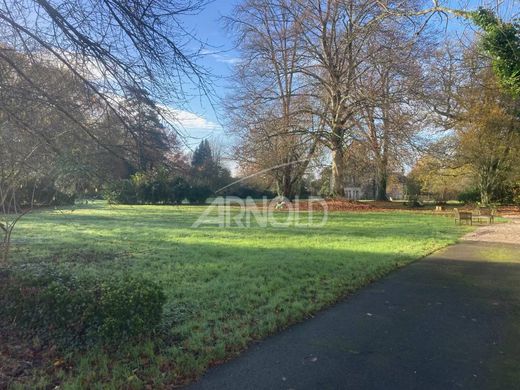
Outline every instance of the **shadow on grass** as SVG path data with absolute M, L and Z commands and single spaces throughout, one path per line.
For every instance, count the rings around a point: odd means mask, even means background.
M 106 274 L 138 274 L 161 283 L 168 297 L 164 324 L 165 338 L 147 341 L 135 346 L 121 346 L 121 353 L 107 355 L 102 350 L 74 356 L 70 364 L 74 367 L 69 373 L 57 368 L 55 375 L 63 375 L 68 384 L 90 387 L 108 383 L 115 387 L 138 387 L 151 382 L 159 387 L 190 380 L 199 375 L 210 365 L 227 359 L 239 353 L 253 340 L 261 338 L 302 320 L 393 270 L 455 241 L 464 230 L 443 217 L 397 213 L 332 214 L 326 227 L 257 228 L 243 229 L 234 227 L 202 226 L 196 230 L 189 227 L 201 213 L 166 207 L 158 209 L 138 206 L 123 209 L 97 208 L 90 214 L 82 214 L 91 210 L 83 209 L 68 213 L 41 213 L 30 216 L 21 223 L 19 233 L 27 237 L 26 244 L 14 248 L 15 262 L 48 261 L 73 273 Z M 90 261 L 89 256 L 96 257 L 100 253 L 100 261 Z M 138 377 L 130 386 L 128 377 Z
M 352 382 L 357 378 L 411 378 L 410 368 L 427 358 L 420 371 L 431 384 L 446 385 L 453 378 L 465 378 L 466 384 L 489 388 L 511 388 L 518 382 L 517 357 L 520 352 L 520 265 L 517 247 L 508 247 L 509 254 L 488 261 L 489 254 L 500 247 L 465 242 L 457 252 L 451 247 L 390 276 L 363 290 L 350 299 L 316 315 L 319 310 L 327 307 L 399 266 L 414 260 L 413 255 L 390 251 L 378 253 L 363 251 L 315 249 L 311 257 L 307 250 L 281 249 L 235 251 L 227 252 L 222 245 L 202 245 L 201 252 L 223 251 L 210 259 L 193 258 L 189 261 L 140 259 L 141 266 L 111 270 L 115 272 L 140 272 L 161 282 L 168 292 L 169 300 L 164 326 L 166 333 L 163 338 L 131 346 L 121 346 L 121 351 L 109 354 L 101 349 L 74 356 L 70 363 L 73 368 L 66 373 L 58 367 L 50 375 L 66 375 L 59 381 L 93 387 L 102 383 L 120 387 L 152 385 L 158 387 L 191 381 L 211 365 L 227 360 L 244 350 L 253 340 L 263 338 L 302 320 L 317 315 L 308 323 L 302 323 L 289 333 L 283 333 L 267 340 L 267 345 L 325 318 L 328 330 L 312 341 L 320 348 L 332 351 Z M 250 384 L 262 370 L 258 364 L 249 374 Z M 270 350 L 262 361 L 275 361 L 279 358 Z M 104 273 L 111 268 L 104 262 L 94 264 Z M 349 341 L 343 348 L 337 341 L 339 336 L 346 336 Z M 190 252 L 191 245 L 180 245 L 179 251 Z M 64 266 L 82 269 L 80 265 L 64 262 Z M 336 327 L 338 334 L 326 335 Z M 130 386 L 129 377 L 136 376 Z M 477 369 L 478 380 L 472 377 Z M 242 382 L 235 376 L 237 386 Z M 289 345 L 299 343 L 293 339 Z

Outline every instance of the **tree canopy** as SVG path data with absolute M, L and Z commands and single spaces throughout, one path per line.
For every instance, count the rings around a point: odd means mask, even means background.
M 490 9 L 481 8 L 470 14 L 472 21 L 483 30 L 481 41 L 481 45 L 485 52 L 490 55 L 492 62 L 493 68 L 502 86 L 512 95 L 517 98 L 520 98 L 520 25 L 518 21 L 504 22 L 494 14 Z

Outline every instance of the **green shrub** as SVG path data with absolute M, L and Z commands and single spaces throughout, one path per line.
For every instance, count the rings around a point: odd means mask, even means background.
M 161 320 L 165 296 L 162 290 L 157 284 L 147 280 L 126 277 L 123 279 L 112 279 L 101 284 L 101 292 L 98 306 L 96 313 L 99 318 L 99 333 L 105 339 L 111 340 L 134 337 L 147 333 L 158 325 Z
M 181 204 L 183 200 L 187 198 L 189 194 L 190 186 L 188 182 L 184 178 L 180 177 L 175 177 L 170 183 L 169 202 L 175 204 Z
M 462 192 L 458 195 L 458 199 L 460 202 L 467 203 L 476 203 L 480 201 L 480 191 L 476 188 L 472 188 L 474 189 L 469 189 Z
M 71 274 L 48 267 L 30 265 L 14 269 L 3 273 L 0 288 L 0 313 L 2 321 L 7 321 L 26 332 L 53 339 L 80 344 L 89 344 L 100 342 L 110 343 L 140 336 L 145 336 L 157 328 L 161 320 L 165 296 L 160 286 L 148 280 L 126 277 L 121 279 L 114 277 L 100 279 L 91 277 L 78 278 Z
M 520 205 L 520 181 L 512 181 L 510 182 L 502 183 L 496 190 L 493 195 L 493 199 L 503 204 L 513 204 Z
M 205 201 L 212 193 L 207 187 L 191 187 L 188 181 L 182 177 L 176 177 L 170 178 L 157 174 L 136 173 L 131 179 L 116 181 L 106 186 L 104 190 L 104 198 L 111 204 L 181 204 L 184 199 L 191 197 L 193 203 L 198 203 Z
M 190 203 L 195 204 L 204 204 L 206 201 L 212 194 L 213 193 L 209 187 L 201 185 L 202 186 L 195 185 L 190 188 L 190 189 L 187 197 Z
M 138 199 L 137 198 L 136 189 L 131 181 L 126 179 L 113 182 L 107 185 L 104 189 L 103 195 L 109 204 L 136 204 Z

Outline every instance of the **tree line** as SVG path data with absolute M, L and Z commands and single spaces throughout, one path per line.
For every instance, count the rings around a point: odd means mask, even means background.
M 234 151 L 243 173 L 261 172 L 273 182 L 279 195 L 293 198 L 311 172 L 317 172 L 328 181 L 320 193 L 329 196 L 343 196 L 345 187 L 358 184 L 355 178 L 362 175 L 371 177 L 373 197 L 378 200 L 388 200 L 389 175 L 409 171 L 408 190 L 430 193 L 439 198 L 428 181 L 421 177 L 421 169 L 441 181 L 457 172 L 458 184 L 450 196 L 476 188 L 483 203 L 506 198 L 499 192 L 515 192 L 519 181 L 515 158 L 518 153 L 518 88 L 520 77 L 519 27 L 515 22 L 504 22 L 491 11 L 482 9 L 472 12 L 444 9 L 434 2 L 438 12 L 448 12 L 464 18 L 480 28 L 465 48 L 461 42 L 446 40 L 438 25 L 431 23 L 432 11 L 424 8 L 424 2 L 401 1 L 391 5 L 378 1 L 354 1 L 247 0 L 240 3 L 226 21 L 242 56 L 235 67 L 234 88 L 226 103 L 230 131 L 239 139 Z M 428 165 L 425 161 L 436 161 L 440 166 Z M 331 168 L 320 169 L 324 161 Z M 483 101 L 486 111 L 479 110 Z
M 225 22 L 242 56 L 234 68 L 233 91 L 224 101 L 228 129 L 237 141 L 233 149 L 239 176 L 256 176 L 256 186 L 233 186 L 228 190 L 243 194 L 260 194 L 266 189 L 289 198 L 304 192 L 343 197 L 345 187 L 364 177 L 371 177 L 373 197 L 382 200 L 388 199 L 388 188 L 397 173 L 409 172 L 409 187 L 436 194 L 478 189 L 480 200 L 487 202 L 515 193 L 518 184 L 515 159 L 517 149 L 519 62 L 518 23 L 505 21 L 484 8 L 474 12 L 448 10 L 435 1 L 359 1 L 243 0 Z M 109 187 L 108 193 L 127 188 L 135 202 L 156 202 L 157 194 L 169 189 L 194 197 L 194 193 L 211 194 L 231 183 L 231 175 L 214 151 L 202 170 L 195 156 L 208 146 L 203 142 L 191 158 L 186 152 L 186 139 L 176 129 L 165 106 L 172 101 L 177 107 L 187 100 L 187 83 L 196 87 L 200 93 L 212 94 L 206 70 L 197 64 L 198 52 L 185 47 L 186 42 L 196 43 L 179 21 L 183 15 L 199 11 L 205 2 L 191 1 L 182 2 L 158 1 L 132 9 L 124 2 L 54 2 L 26 0 L 4 4 L 0 9 L 0 103 L 0 141 L 1 145 L 0 196 L 4 212 L 14 211 L 27 205 L 71 201 L 74 194 L 91 194 Z M 465 18 L 480 28 L 469 46 L 463 48 L 452 42 L 440 48 L 442 32 L 431 19 L 446 12 Z M 437 190 L 453 178 L 456 188 Z M 170 198 L 158 202 L 177 203 L 177 197 Z M 485 100 L 486 115 L 479 109 Z

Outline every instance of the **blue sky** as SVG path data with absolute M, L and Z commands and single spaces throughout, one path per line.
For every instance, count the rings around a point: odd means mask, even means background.
M 222 16 L 230 15 L 237 1 L 217 0 L 208 4 L 198 15 L 184 17 L 185 27 L 196 35 L 200 41 L 205 44 L 204 55 L 200 62 L 213 76 L 213 86 L 217 96 L 210 101 L 204 96 L 192 97 L 186 109 L 193 114 L 181 113 L 180 121 L 184 126 L 191 139 L 187 142 L 191 145 L 198 144 L 202 138 L 211 138 L 223 143 L 226 137 L 221 122 L 221 116 L 218 99 L 226 96 L 229 77 L 232 73 L 232 64 L 238 60 L 238 54 L 234 49 L 234 45 L 223 25 Z

